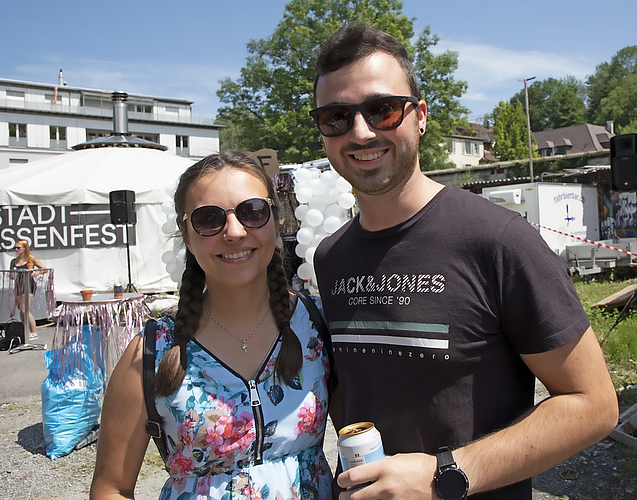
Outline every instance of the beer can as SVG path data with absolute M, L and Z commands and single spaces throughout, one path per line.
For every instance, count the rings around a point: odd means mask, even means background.
M 343 472 L 351 468 L 382 459 L 385 457 L 384 450 L 382 443 L 381 435 L 372 422 L 361 422 L 346 426 L 339 431 L 338 443 L 338 447 L 341 464 Z
M 120 283 L 116 283 L 115 285 L 114 283 L 114 297 L 117 298 L 122 297 L 123 295 L 123 288 L 121 284 Z

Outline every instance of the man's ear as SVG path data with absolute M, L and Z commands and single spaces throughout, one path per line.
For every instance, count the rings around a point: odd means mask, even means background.
M 419 112 L 418 121 L 419 131 L 421 136 L 425 134 L 427 119 L 427 105 L 424 100 L 420 100 L 418 104 L 418 114 Z

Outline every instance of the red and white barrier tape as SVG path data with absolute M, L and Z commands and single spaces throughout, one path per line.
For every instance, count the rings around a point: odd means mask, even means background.
M 532 222 L 529 222 L 531 225 L 557 233 L 580 241 L 596 245 L 600 247 L 627 254 L 634 257 L 637 257 L 637 254 L 628 251 L 591 240 L 566 233 Z

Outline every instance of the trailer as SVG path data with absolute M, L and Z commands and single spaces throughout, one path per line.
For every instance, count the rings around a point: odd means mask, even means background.
M 487 188 L 482 189 L 482 197 L 521 214 L 537 229 L 549 247 L 568 263 L 571 273 L 582 275 L 598 273 L 606 269 L 632 265 L 632 254 L 637 250 L 637 242 L 633 237 L 614 241 L 599 241 L 600 233 L 598 209 L 598 195 L 597 186 L 568 183 L 559 183 L 539 182 Z

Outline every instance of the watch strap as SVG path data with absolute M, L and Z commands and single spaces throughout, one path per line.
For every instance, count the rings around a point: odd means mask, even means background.
M 447 446 L 443 446 L 439 448 L 439 449 L 436 455 L 438 460 L 438 472 L 450 466 L 458 466 L 454 460 L 451 450 Z

